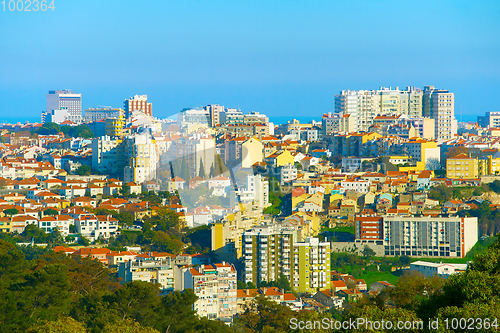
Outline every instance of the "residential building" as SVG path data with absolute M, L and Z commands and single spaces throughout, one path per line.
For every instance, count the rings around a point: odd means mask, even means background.
M 280 185 L 282 186 L 285 184 L 289 183 L 294 180 L 297 179 L 297 169 L 294 164 L 286 164 L 286 165 L 279 167 L 279 177 Z
M 296 239 L 296 233 L 293 228 L 289 228 L 276 226 L 268 226 L 261 225 L 252 228 L 244 232 L 242 236 L 242 257 L 244 261 L 244 271 L 242 279 L 245 283 L 251 282 L 257 284 L 263 281 L 270 281 L 277 280 L 282 274 L 290 280 L 292 273 L 292 264 L 293 256 L 291 255 L 293 250 L 293 245 Z
M 150 282 L 156 284 L 160 284 L 162 289 L 170 291 L 174 290 L 174 272 L 172 262 L 170 257 L 159 259 L 154 259 L 147 254 L 140 256 L 142 255 L 133 256 L 136 258 L 127 261 L 118 263 L 118 277 L 122 279 L 121 284 L 128 282 L 135 281 L 141 281 Z
M 435 139 L 447 140 L 452 139 L 457 132 L 457 122 L 454 116 L 454 94 L 446 90 L 436 89 L 432 86 L 424 86 L 423 107 L 423 117 L 429 117 L 435 120 Z
M 397 115 L 405 115 L 411 118 L 420 117 L 422 114 L 422 90 L 414 87 L 407 87 L 406 90 L 400 90 L 397 86 L 396 89 L 388 88 L 382 88 L 370 91 L 365 90 L 353 91 L 343 91 L 339 94 L 335 95 L 335 112 L 339 114 L 349 114 L 354 119 L 354 131 L 359 132 L 367 132 L 374 119 L 378 115 L 384 115 L 388 114 Z
M 322 119 L 322 130 L 324 135 L 329 134 L 333 132 L 339 132 L 350 133 L 355 132 L 355 122 L 354 117 L 350 114 L 336 113 L 332 114 L 330 111 L 328 114 L 323 114 Z
M 128 165 L 124 169 L 124 178 L 125 182 L 129 182 L 142 183 L 156 178 L 157 162 L 157 157 L 155 141 L 151 135 L 146 133 L 140 134 L 129 135 L 124 138 L 124 142 L 125 148 L 124 147 L 125 158 L 127 158 Z
M 467 155 L 462 153 L 456 156 L 447 159 L 446 164 L 446 174 L 448 178 L 459 179 L 477 179 L 479 175 L 478 159 L 472 158 Z
M 304 242 L 296 242 L 297 234 L 294 228 L 273 226 L 258 226 L 244 232 L 242 237 L 243 247 L 244 272 L 243 279 L 245 283 L 252 282 L 257 284 L 263 281 L 270 281 L 279 279 L 282 274 L 289 280 L 294 291 L 301 292 L 310 292 L 315 291 L 319 288 L 330 289 L 330 242 L 321 242 L 316 238 L 306 238 Z
M 148 103 L 147 96 L 148 95 L 135 95 L 135 96 L 125 100 L 124 103 L 124 109 L 126 118 L 130 118 L 131 114 L 135 111 L 140 111 L 147 115 L 152 116 L 152 103 Z
M 92 168 L 101 174 L 116 175 L 122 173 L 128 161 L 125 155 L 125 151 L 122 139 L 113 138 L 109 136 L 104 136 L 102 137 L 94 138 L 92 141 Z
M 201 265 L 198 267 L 186 269 L 184 273 L 182 289 L 191 288 L 198 297 L 193 306 L 194 309 L 200 317 L 206 317 L 210 319 L 228 319 L 233 317 L 237 312 L 237 274 L 234 266 L 224 262 L 219 264 Z
M 311 237 L 302 242 L 293 244 L 293 260 L 291 284 L 294 291 L 303 293 L 307 292 L 311 293 L 318 290 L 331 289 L 330 266 L 330 242 L 320 242 L 318 238 Z

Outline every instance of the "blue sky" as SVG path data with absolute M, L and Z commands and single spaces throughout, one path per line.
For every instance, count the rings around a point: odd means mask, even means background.
M 169 116 L 186 107 L 216 103 L 231 107 L 240 107 L 244 112 L 259 111 L 272 116 L 318 116 L 334 109 L 334 95 L 344 89 L 375 89 L 382 86 L 432 85 L 455 92 L 455 112 L 459 121 L 461 109 L 465 120 L 472 115 L 500 109 L 498 94 L 500 86 L 500 1 L 279 1 L 275 0 L 259 1 L 200 1 L 54 0 L 55 10 L 43 12 L 12 12 L 0 10 L 0 120 L 9 117 L 37 117 L 45 107 L 45 94 L 52 89 L 69 89 L 82 93 L 84 108 L 106 105 L 120 107 L 124 99 L 135 94 L 148 94 L 155 116 Z

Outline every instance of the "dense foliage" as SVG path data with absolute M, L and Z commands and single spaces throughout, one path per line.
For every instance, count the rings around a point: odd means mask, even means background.
M 162 332 L 224 332 L 230 329 L 222 322 L 199 319 L 191 308 L 196 298 L 192 291 L 176 292 L 162 296 L 157 285 L 139 281 L 120 285 L 110 270 L 103 267 L 101 263 L 88 259 L 70 258 L 63 254 L 46 254 L 35 260 L 28 261 L 20 250 L 6 241 L 0 240 L 0 306 L 0 327 L 3 332 L 19 332 L 23 331 L 40 332 L 155 332 L 155 330 Z
M 40 127 L 33 130 L 32 131 L 33 134 L 49 135 L 63 133 L 65 136 L 77 138 L 78 137 L 89 139 L 94 137 L 93 133 L 87 125 L 69 126 L 61 126 L 55 123 L 49 122 L 50 123 L 45 123 Z

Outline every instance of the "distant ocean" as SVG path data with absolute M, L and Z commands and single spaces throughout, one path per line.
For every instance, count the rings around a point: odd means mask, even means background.
M 34 123 L 40 123 L 41 121 L 41 117 L 6 117 L 2 115 L 0 115 L 0 124 L 8 123 L 13 124 L 20 122 L 19 123 L 23 124 L 27 122 Z
M 290 121 L 291 123 L 292 119 L 294 119 L 298 120 L 302 123 L 309 123 L 313 120 L 320 122 L 321 122 L 321 119 L 322 115 L 316 117 L 308 116 L 294 116 L 290 115 L 292 116 L 269 116 L 269 121 L 274 123 L 275 125 L 284 124 L 288 123 Z
M 320 122 L 321 120 L 322 114 L 315 116 L 292 116 L 294 115 L 286 116 L 269 116 L 269 120 L 276 125 L 285 124 L 293 119 L 297 119 L 302 123 L 309 123 L 313 120 Z M 0 124 L 7 123 L 24 123 L 28 122 L 33 123 L 41 123 L 41 117 L 9 117 L 0 115 Z M 455 116 L 459 122 L 464 122 L 477 121 L 477 114 L 469 115 L 471 114 L 467 114 L 462 115 L 456 114 Z

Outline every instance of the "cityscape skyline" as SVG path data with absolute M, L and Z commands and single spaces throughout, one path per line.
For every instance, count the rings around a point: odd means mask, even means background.
M 238 4 L 222 1 L 214 3 L 187 2 L 183 4 L 154 2 L 155 12 L 139 7 L 133 2 L 110 1 L 105 4 L 93 1 L 87 4 L 57 3 L 54 11 L 34 13 L 2 12 L 0 55 L 0 116 L 10 115 L 13 104 L 19 117 L 37 117 L 44 108 L 46 91 L 54 89 L 70 89 L 82 94 L 83 109 L 103 105 L 121 107 L 124 99 L 135 94 L 147 94 L 155 106 L 155 116 L 168 117 L 187 107 L 210 104 L 217 104 L 265 113 L 272 117 L 283 114 L 298 116 L 318 110 L 318 115 L 334 110 L 334 96 L 342 90 L 372 90 L 384 86 L 396 87 L 434 85 L 454 92 L 457 121 L 489 111 L 498 111 L 495 95 L 498 84 L 499 24 L 496 19 L 500 5 L 493 1 L 476 4 L 463 1 L 432 3 L 432 11 L 424 1 L 417 6 L 388 1 L 382 5 L 361 1 L 353 3 L 335 3 L 319 2 L 312 6 L 304 2 L 291 4 L 282 2 Z M 122 25 L 115 22 L 130 22 L 147 12 L 148 19 L 146 23 Z M 379 20 L 389 15 L 393 20 Z

